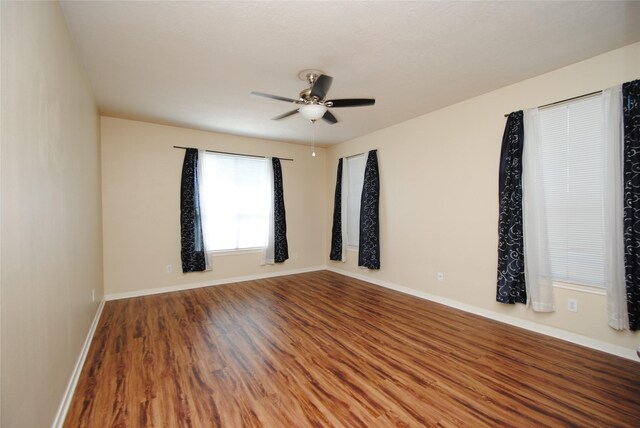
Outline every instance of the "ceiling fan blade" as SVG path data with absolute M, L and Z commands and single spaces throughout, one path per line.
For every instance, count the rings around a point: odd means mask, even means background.
M 272 120 L 279 120 L 285 118 L 294 114 L 298 113 L 298 109 L 297 109 L 290 111 L 277 116 L 272 118 Z
M 290 98 L 274 95 L 258 92 L 251 92 L 251 95 L 263 97 L 278 100 L 295 103 L 299 101 Z
M 323 116 L 322 119 L 327 122 L 331 124 L 334 124 L 338 122 L 337 118 L 330 112 L 327 110 Z
M 339 99 L 326 101 L 326 103 L 332 103 L 332 107 L 348 107 L 369 106 L 375 104 L 375 99 L 364 99 L 360 98 L 358 99 Z
M 325 98 L 327 93 L 331 86 L 333 78 L 327 75 L 320 75 L 316 81 L 314 82 L 310 92 L 310 96 L 314 97 L 314 96 L 321 100 Z

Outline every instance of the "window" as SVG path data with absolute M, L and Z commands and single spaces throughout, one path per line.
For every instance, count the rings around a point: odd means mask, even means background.
M 603 133 L 603 116 L 601 96 L 596 96 L 540 110 L 540 150 L 544 191 L 544 211 L 547 223 L 549 250 L 553 280 L 603 287 L 605 283 L 604 184 L 605 152 Z
M 364 174 L 366 163 L 366 159 L 365 154 L 347 158 L 346 157 L 348 175 L 347 178 L 347 242 L 349 246 L 355 247 L 359 247 L 359 236 L 360 214 L 361 199 L 364 180 Z
M 269 175 L 267 159 L 246 157 L 212 153 L 205 153 L 202 171 L 202 217 L 204 236 L 208 249 L 212 251 L 230 250 L 265 247 L 268 231 L 270 196 Z

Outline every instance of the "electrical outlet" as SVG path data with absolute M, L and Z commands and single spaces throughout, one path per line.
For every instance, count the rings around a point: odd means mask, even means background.
M 167 265 L 166 266 L 166 273 L 171 273 L 172 271 L 172 266 L 173 265 L 169 264 Z
M 444 281 L 444 273 L 442 272 L 438 272 L 437 275 L 437 280 L 440 281 Z
M 575 299 L 571 299 L 570 297 L 567 302 L 567 307 L 568 311 L 573 312 L 578 312 L 578 301 Z

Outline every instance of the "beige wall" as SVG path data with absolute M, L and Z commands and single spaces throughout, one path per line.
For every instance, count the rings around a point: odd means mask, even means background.
M 124 293 L 135 294 L 153 289 L 203 283 L 230 278 L 271 274 L 282 271 L 295 270 L 324 265 L 325 184 L 325 149 L 316 149 L 317 157 L 312 157 L 308 146 L 269 141 L 107 117 L 101 117 L 103 177 L 103 213 L 105 292 L 109 295 Z M 255 252 L 212 256 L 213 269 L 209 272 L 183 274 L 181 270 L 180 251 L 180 181 L 184 150 L 173 148 L 173 145 L 257 155 L 293 158 L 294 162 L 282 161 L 290 260 L 271 266 L 260 266 L 261 254 Z M 171 263 L 174 272 L 167 273 L 165 267 Z
M 381 270 L 376 272 L 358 269 L 356 253 L 350 252 L 347 264 L 325 260 L 328 266 L 387 282 L 498 313 L 550 326 L 630 349 L 640 345 L 640 335 L 628 332 L 617 332 L 607 326 L 606 297 L 556 288 L 557 312 L 550 314 L 536 314 L 521 305 L 505 305 L 495 302 L 497 253 L 498 169 L 501 140 L 505 122 L 503 114 L 571 97 L 635 79 L 640 78 L 640 42 L 544 75 L 512 85 L 330 148 L 327 153 L 327 205 L 325 234 L 329 235 L 331 229 L 332 195 L 338 158 L 376 148 L 378 152 L 381 181 Z M 566 310 L 568 297 L 578 299 L 579 313 L 571 313 Z M 443 272 L 445 281 L 436 281 L 437 272 Z
M 98 115 L 90 87 L 67 31 L 58 3 L 1 2 L 2 25 L 1 224 L 1 377 L 1 427 L 47 427 L 52 423 L 102 295 L 102 260 L 99 138 Z M 91 300 L 95 289 L 96 301 Z
M 317 267 L 326 265 L 503 314 L 558 328 L 631 349 L 640 343 L 638 334 L 616 332 L 606 326 L 605 297 L 573 291 L 557 289 L 558 312 L 538 315 L 520 305 L 508 306 L 495 303 L 497 204 L 497 166 L 504 120 L 503 113 L 569 97 L 640 77 L 640 43 L 481 96 L 325 150 L 317 149 L 318 157 L 311 158 L 309 147 L 104 117 L 101 121 L 103 182 L 100 186 L 99 125 L 94 100 L 57 3 L 2 3 L 2 8 L 1 245 L 1 411 L 0 424 L 4 427 L 50 426 L 102 295 L 104 258 L 104 293 L 142 293 L 154 289 Z M 282 265 L 259 266 L 260 253 L 242 253 L 213 256 L 213 272 L 186 274 L 180 272 L 179 193 L 180 170 L 184 153 L 172 145 L 294 158 L 294 163 L 283 162 L 291 259 Z M 346 265 L 327 260 L 337 158 L 377 147 L 382 181 L 381 217 L 382 269 L 374 273 L 356 268 L 354 251 Z M 566 312 L 566 298 L 579 300 L 579 313 Z M 443 282 L 436 281 L 436 271 L 446 274 Z

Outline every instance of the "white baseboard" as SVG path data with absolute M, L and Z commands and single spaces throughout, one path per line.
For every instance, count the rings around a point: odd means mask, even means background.
M 272 272 L 236 277 L 225 278 L 221 279 L 204 281 L 195 283 L 178 284 L 172 286 L 126 292 L 109 294 L 105 295 L 105 300 L 109 301 L 135 297 L 165 293 L 206 287 L 246 281 L 262 279 L 288 275 L 311 272 L 314 271 L 325 270 L 327 266 L 315 266 L 305 268 Z
M 96 329 L 105 303 L 104 298 L 100 303 L 86 337 L 78 359 L 75 366 L 52 425 L 52 428 L 62 428 L 68 411 L 82 370 Z
M 327 270 L 377 285 L 427 300 L 435 302 L 467 312 L 528 330 L 550 336 L 576 344 L 611 354 L 635 361 L 640 359 L 635 350 L 619 346 L 560 329 L 502 314 L 489 310 L 457 301 L 388 282 L 360 274 L 338 269 L 332 266 L 326 266 Z

